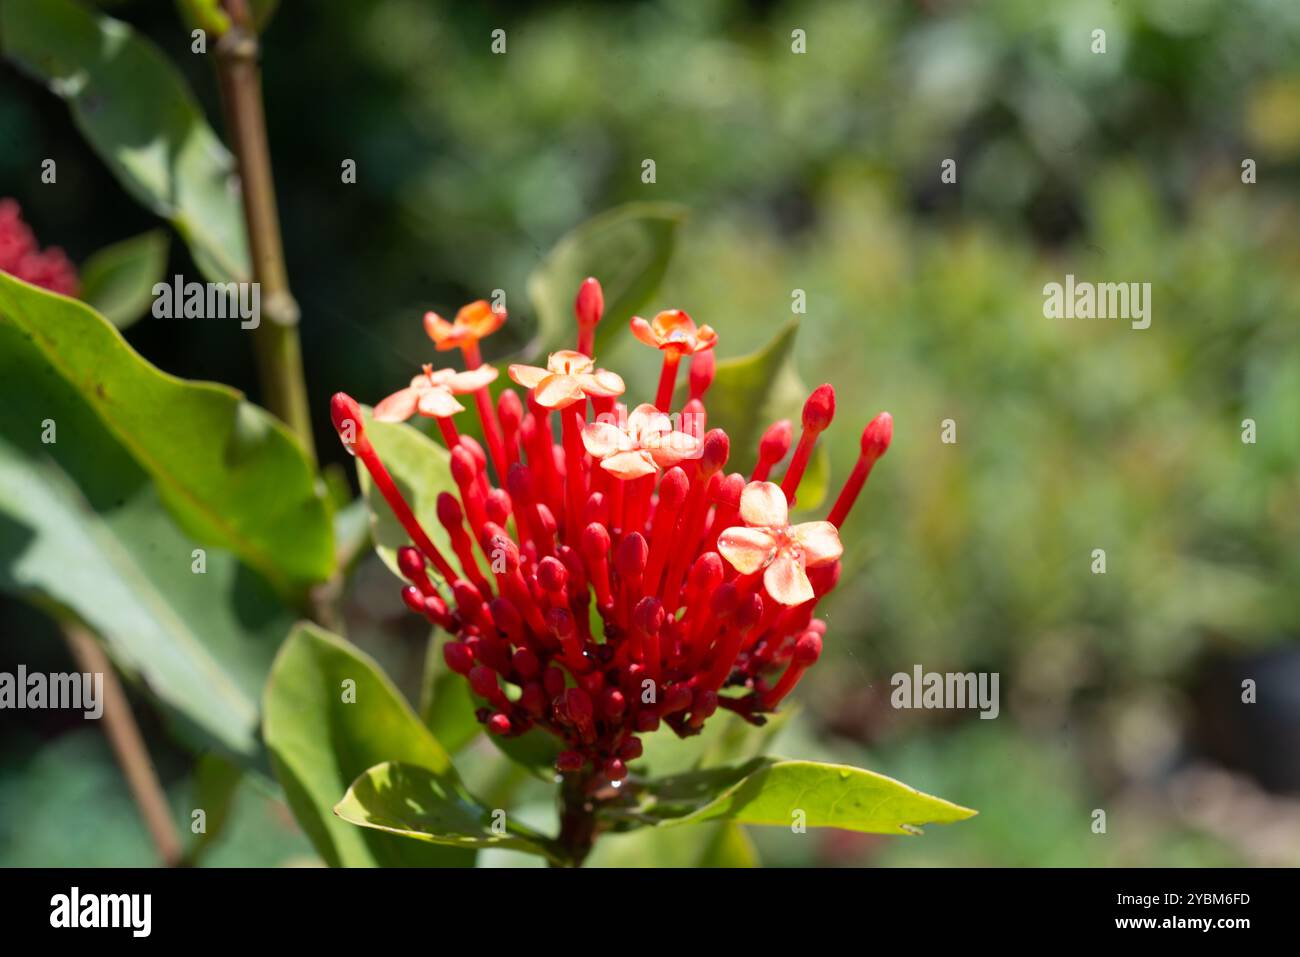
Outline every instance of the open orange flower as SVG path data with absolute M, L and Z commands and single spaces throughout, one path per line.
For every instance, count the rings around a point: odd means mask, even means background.
M 493 366 L 481 366 L 476 370 L 458 371 L 450 368 L 435 370 L 427 363 L 421 373 L 412 379 L 409 386 L 383 399 L 374 408 L 375 421 L 405 421 L 416 413 L 433 418 L 447 418 L 465 409 L 454 396 L 474 392 L 492 382 L 499 374 Z
M 602 421 L 587 424 L 583 429 L 582 438 L 586 451 L 601 463 L 601 467 L 621 479 L 629 480 L 653 474 L 661 468 L 668 468 L 687 458 L 698 455 L 701 445 L 699 438 L 688 433 L 674 430 L 670 417 L 647 402 L 635 408 L 622 426 Z
M 506 311 L 495 311 L 486 300 L 479 300 L 460 308 L 453 322 L 449 322 L 434 312 L 427 312 L 424 317 L 425 331 L 435 344 L 438 351 L 448 351 L 454 349 L 476 346 L 479 341 L 498 330 L 506 320 Z
M 661 311 L 649 322 L 638 316 L 630 320 L 631 331 L 643 343 L 666 352 L 673 352 L 679 357 L 712 349 L 717 341 L 717 333 L 708 325 L 697 326 L 690 316 L 682 310 Z
M 718 538 L 718 551 L 740 574 L 752 574 L 764 568 L 763 584 L 772 598 L 784 605 L 797 605 L 816 597 L 805 569 L 833 562 L 841 556 L 843 550 L 836 527 L 827 521 L 817 521 L 789 526 L 787 501 L 782 489 L 773 482 L 750 482 L 742 491 L 739 514 L 748 527 L 737 526 L 726 529 Z
M 577 351 L 563 350 L 550 354 L 546 369 L 518 364 L 509 366 L 509 374 L 512 380 L 523 387 L 534 390 L 534 397 L 539 404 L 550 409 L 565 408 L 590 396 L 611 397 L 621 395 L 625 389 L 624 381 L 615 373 L 595 368 L 593 359 Z

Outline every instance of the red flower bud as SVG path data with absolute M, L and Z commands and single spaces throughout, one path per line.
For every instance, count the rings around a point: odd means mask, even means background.
M 599 281 L 593 277 L 588 277 L 581 284 L 575 300 L 575 313 L 580 327 L 593 327 L 602 319 L 604 308 L 603 292 Z
M 474 665 L 474 661 L 468 647 L 464 643 L 452 641 L 444 644 L 443 649 L 444 661 L 452 671 L 462 675 L 468 675 Z
M 835 395 L 833 387 L 829 384 L 823 384 L 814 390 L 804 405 L 802 415 L 802 424 L 804 429 L 810 432 L 817 433 L 821 432 L 831 424 L 835 411 Z
M 888 449 L 892 439 L 893 427 L 892 416 L 887 412 L 882 412 L 870 421 L 863 431 L 861 439 L 861 453 L 863 457 L 875 460 L 882 456 Z
M 490 718 L 487 724 L 488 730 L 492 733 L 500 736 L 504 736 L 509 734 L 512 728 L 510 719 L 505 714 L 497 713 Z
M 586 760 L 582 754 L 576 751 L 566 750 L 557 755 L 555 766 L 560 773 L 573 773 L 581 770 L 586 765 Z

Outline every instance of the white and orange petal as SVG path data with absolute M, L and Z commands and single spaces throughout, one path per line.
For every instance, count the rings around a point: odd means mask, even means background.
M 836 528 L 830 521 L 814 521 L 793 526 L 790 530 L 790 534 L 798 543 L 803 553 L 805 566 L 814 567 L 834 561 L 840 558 L 843 552 L 843 547 Z
M 476 392 L 492 383 L 498 376 L 498 370 L 493 366 L 484 364 L 475 369 L 463 371 L 445 370 L 440 371 L 451 373 L 441 383 L 451 390 L 455 394 L 466 394 Z
M 629 321 L 629 327 L 634 336 L 643 343 L 653 348 L 660 348 L 660 339 L 648 321 L 641 317 L 635 316 Z
M 427 417 L 440 418 L 446 418 L 465 410 L 455 398 L 451 391 L 443 387 L 434 387 L 424 391 L 419 398 L 417 407 L 420 414 Z
M 734 526 L 724 530 L 718 538 L 717 547 L 720 554 L 741 574 L 751 574 L 763 568 L 771 562 L 776 553 L 777 545 L 775 538 L 764 529 Z
M 658 472 L 658 467 L 649 453 L 643 450 L 618 451 L 601 460 L 601 467 L 620 479 L 629 480 L 639 478 Z
M 576 375 L 589 372 L 593 369 L 594 364 L 592 359 L 584 354 L 573 350 L 561 350 L 548 355 L 547 370 L 553 374 L 564 375 Z
M 581 373 L 573 375 L 581 389 L 587 396 L 612 397 L 622 395 L 625 390 L 625 384 L 621 377 L 615 373 L 602 369 L 598 369 L 593 373 Z
M 578 376 L 558 374 L 552 374 L 542 379 L 534 389 L 534 398 L 539 405 L 552 409 L 566 408 L 585 398 Z
M 535 388 L 545 379 L 553 374 L 550 370 L 533 366 L 513 364 L 508 367 L 508 373 L 511 379 L 519 385 L 529 389 Z
M 620 452 L 632 450 L 635 446 L 628 434 L 613 424 L 606 422 L 592 422 L 584 426 L 582 434 L 583 442 L 587 452 L 597 459 L 602 459 Z
M 788 506 L 785 495 L 779 486 L 771 482 L 749 482 L 742 491 L 740 502 L 740 516 L 748 525 L 778 528 L 783 528 L 788 525 Z
M 763 585 L 771 597 L 781 604 L 789 606 L 799 605 L 815 597 L 815 593 L 805 571 L 804 562 L 783 548 L 764 570 Z
M 373 414 L 374 421 L 387 422 L 396 422 L 405 421 L 416 413 L 421 393 L 416 387 L 409 387 L 400 390 L 384 398 L 374 407 Z M 417 381 L 424 381 L 422 377 L 417 377 Z

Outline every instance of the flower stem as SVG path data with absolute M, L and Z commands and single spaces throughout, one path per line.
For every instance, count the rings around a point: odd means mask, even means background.
M 589 792 L 591 771 L 582 773 L 566 775 L 562 784 L 560 793 L 561 807 L 561 826 L 558 842 L 563 851 L 568 866 L 580 867 L 593 847 L 598 828 L 595 812 L 595 803 Z
M 260 284 L 263 318 L 254 332 L 254 345 L 263 401 L 269 410 L 283 420 L 296 435 L 311 460 L 316 460 L 298 329 L 300 310 L 290 291 L 277 212 L 261 88 L 258 39 L 247 0 L 221 0 L 232 24 L 214 47 L 230 141 L 237 158 L 253 280 Z

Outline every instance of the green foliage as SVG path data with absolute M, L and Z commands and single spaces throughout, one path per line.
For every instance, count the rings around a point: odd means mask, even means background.
M 387 834 L 356 828 L 335 816 L 334 806 L 357 777 L 384 761 L 408 762 L 438 777 L 451 789 L 459 783 L 447 753 L 420 720 L 375 662 L 341 639 L 317 627 L 303 623 L 295 628 L 276 657 L 265 692 L 263 734 L 277 776 L 297 819 L 320 854 L 332 866 L 452 866 L 473 864 L 473 853 L 398 840 Z
M 583 279 L 593 275 L 601 281 L 605 300 L 605 314 L 597 329 L 595 354 L 599 356 L 605 343 L 625 328 L 630 317 L 649 300 L 662 280 L 675 247 L 676 234 L 686 215 L 684 208 L 663 203 L 631 203 L 602 213 L 578 226 L 558 243 L 528 279 L 528 292 L 537 312 L 538 336 L 543 354 L 565 348 L 573 348 L 577 335 L 574 317 L 574 297 Z
M 85 419 L 122 446 L 154 482 L 160 497 L 182 528 L 204 544 L 229 549 L 273 583 L 287 590 L 326 578 L 335 566 L 329 508 L 301 448 L 278 421 L 227 386 L 183 381 L 161 372 L 138 355 L 111 325 L 85 304 L 43 291 L 0 272 L 0 327 L 30 356 L 9 384 L 28 395 L 46 387 L 63 393 L 67 402 L 84 407 L 93 417 Z M 37 436 L 49 414 L 36 407 L 32 419 L 10 425 Z M 87 433 L 77 454 L 82 455 L 95 436 Z M 64 431 L 64 441 L 78 440 Z
M 634 804 L 605 812 L 612 818 L 668 826 L 715 820 L 788 827 L 799 822 L 808 827 L 832 827 L 868 833 L 913 834 L 925 823 L 950 823 L 974 816 L 974 811 L 918 791 L 883 775 L 853 767 L 771 758 L 758 758 L 739 766 L 697 771 L 651 781 L 633 795 Z
M 147 313 L 153 300 L 153 287 L 161 279 L 166 268 L 169 242 L 166 232 L 154 230 L 100 249 L 82 265 L 80 271 L 81 288 L 79 297 L 119 329 L 127 328 Z
M 84 137 L 126 189 L 140 203 L 172 224 L 188 244 L 197 265 L 211 281 L 247 280 L 250 268 L 237 192 L 232 190 L 233 158 L 209 126 L 185 81 L 172 64 L 127 24 L 98 13 L 73 0 L 7 0 L 0 8 L 0 39 L 5 57 L 66 101 Z
M 340 818 L 364 828 L 415 839 L 430 844 L 463 848 L 497 848 L 522 851 L 547 857 L 557 861 L 561 859 L 543 836 L 510 820 L 503 810 L 494 811 L 477 803 L 465 791 L 455 776 L 411 764 L 387 762 L 370 769 L 358 777 L 333 810 Z

